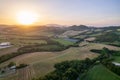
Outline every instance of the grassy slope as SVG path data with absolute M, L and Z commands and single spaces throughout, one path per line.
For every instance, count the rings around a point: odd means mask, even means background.
M 120 77 L 112 72 L 110 71 L 105 67 L 101 64 L 102 65 L 97 65 L 95 66 L 91 69 L 89 71 L 86 76 L 83 80 L 120 80 Z
M 119 62 L 120 64 L 120 56 L 115 56 L 113 57 L 115 62 Z

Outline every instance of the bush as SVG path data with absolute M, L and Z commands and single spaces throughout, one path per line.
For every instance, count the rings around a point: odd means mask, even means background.
M 11 61 L 8 65 L 8 67 L 16 66 L 16 63 L 12 62 Z
M 19 64 L 21 65 L 17 66 L 18 69 L 23 68 L 29 65 L 25 64 Z

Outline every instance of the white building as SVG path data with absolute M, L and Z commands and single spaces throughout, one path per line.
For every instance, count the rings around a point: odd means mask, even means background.
M 0 42 L 0 46 L 10 46 L 11 45 L 10 42 L 2 42 L 1 44 Z
M 7 48 L 12 46 L 10 42 L 4 42 L 0 43 L 0 49 Z
M 120 66 L 120 63 L 115 62 L 111 62 L 115 65 L 118 66 Z

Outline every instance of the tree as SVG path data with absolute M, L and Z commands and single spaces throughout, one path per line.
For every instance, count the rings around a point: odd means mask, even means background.
M 16 63 L 12 62 L 11 61 L 8 65 L 8 67 L 16 66 Z
M 79 75 L 77 73 L 75 69 L 71 68 L 69 68 L 64 74 L 63 76 L 63 80 L 76 80 L 77 79 Z
M 1 72 L 2 74 L 6 72 L 4 71 L 3 69 Z
M 16 68 L 22 68 L 28 66 L 27 64 L 21 64 Z

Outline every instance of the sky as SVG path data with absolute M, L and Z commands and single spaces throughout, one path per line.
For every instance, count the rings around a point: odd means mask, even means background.
M 16 18 L 16 14 L 17 14 L 21 11 L 29 11 L 33 12 L 37 14 L 38 19 L 35 24 L 38 25 L 49 24 L 53 24 L 70 25 L 79 25 L 81 24 L 93 26 L 107 26 L 112 25 L 110 26 L 116 25 L 120 25 L 120 0 L 0 0 L 0 24 L 9 24 L 11 25 L 18 24 Z

